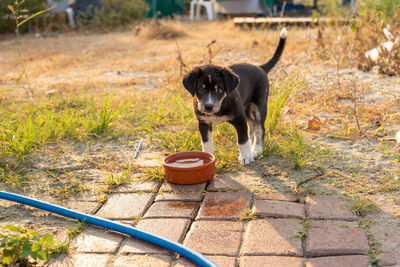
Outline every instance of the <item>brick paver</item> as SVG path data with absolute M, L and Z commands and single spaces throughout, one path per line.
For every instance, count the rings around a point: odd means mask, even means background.
M 64 207 L 65 207 L 70 209 L 88 214 L 92 214 L 97 210 L 100 205 L 98 202 L 81 201 L 77 202 L 70 202 L 66 204 L 65 202 L 61 203 L 53 203 Z M 1 209 L 0 211 L 1 213 Z
M 276 256 L 247 256 L 240 258 L 239 262 L 240 266 L 249 266 L 275 267 L 303 267 L 304 261 L 304 259 L 300 257 L 296 257 Z
M 357 216 L 351 211 L 351 207 L 350 203 L 343 199 L 339 198 L 335 196 L 308 196 L 306 199 L 306 213 L 308 218 L 315 219 L 324 219 L 347 220 L 356 220 Z
M 398 255 L 394 253 L 382 253 L 376 256 L 379 258 L 379 261 L 377 265 L 380 267 L 381 266 L 394 266 L 397 264 L 398 267 L 400 264 L 400 255 Z
M 189 227 L 190 220 L 184 219 L 178 219 L 154 218 L 152 219 L 143 219 L 137 224 L 136 228 L 153 234 L 158 235 L 177 242 L 182 242 L 184 236 Z M 149 254 L 153 253 L 160 254 L 167 254 L 168 251 L 155 245 L 145 242 L 132 237 L 124 244 L 119 253 L 145 253 Z
M 237 266 L 236 262 L 237 262 L 235 257 L 219 256 L 207 256 L 207 258 L 208 258 L 218 265 L 220 267 L 235 267 Z M 180 257 L 178 261 L 173 265 L 171 266 L 176 267 L 196 267 L 200 266 L 196 264 L 183 257 Z
M 303 256 L 301 239 L 293 235 L 301 228 L 300 221 L 295 219 L 258 219 L 250 221 L 244 237 L 242 252 L 245 255 L 274 255 L 297 256 Z
M 203 200 L 204 196 L 204 194 L 196 192 L 190 192 L 188 193 L 162 193 L 157 195 L 155 201 L 174 201 L 193 202 L 199 202 Z
M 201 253 L 216 255 L 237 256 L 240 247 L 244 225 L 242 222 L 225 221 L 196 221 L 191 228 L 185 239 L 184 244 L 193 249 Z
M 256 200 L 254 205 L 253 212 L 254 210 L 254 215 L 259 216 L 263 216 L 283 218 L 297 218 L 301 219 L 305 218 L 305 208 L 304 204 L 292 202 L 283 201 L 263 200 Z
M 241 184 L 235 180 L 229 177 L 225 174 L 223 174 L 211 180 L 210 181 L 208 186 L 207 187 L 207 191 L 219 191 L 224 190 L 228 191 L 233 190 L 245 190 L 246 188 Z
M 141 182 L 136 182 L 124 184 L 119 186 L 114 190 L 117 192 L 157 192 L 160 187 L 161 187 L 161 183 L 160 182 L 146 181 L 139 181 Z
M 303 203 L 305 202 L 304 198 L 300 195 L 295 194 L 291 194 L 273 193 L 256 193 L 255 196 L 256 199 L 270 200 L 281 201 L 285 201 L 294 202 Z
M 197 219 L 235 219 L 239 217 L 245 209 L 249 208 L 250 203 L 251 199 L 251 194 L 247 192 L 228 192 L 230 193 L 222 192 L 209 192 L 202 203 Z
M 207 182 L 202 183 L 198 184 L 190 185 L 184 185 L 174 184 L 166 182 L 163 182 L 165 183 L 161 186 L 160 191 L 164 192 L 168 192 L 170 191 L 183 193 L 186 192 L 200 192 L 204 191 L 207 184 Z
M 171 256 L 161 255 L 157 255 L 151 254 L 153 255 L 118 255 L 118 256 L 115 260 L 111 266 L 116 267 L 170 267 L 171 260 Z M 101 265 L 90 265 L 93 266 L 103 266 Z
M 106 254 L 84 253 L 69 253 L 67 254 L 63 254 L 55 259 L 53 258 L 50 259 L 49 263 L 44 266 L 50 267 L 73 266 L 106 266 L 108 261 L 112 258 L 112 254 Z
M 115 252 L 117 248 L 121 242 L 124 236 L 114 233 L 108 231 L 100 228 L 89 227 L 85 230 L 73 240 L 70 247 L 75 249 L 75 251 L 80 252 L 94 252 L 111 253 Z
M 395 253 L 400 257 L 400 227 L 399 218 L 395 219 L 384 219 L 378 218 L 371 220 L 371 225 L 370 230 L 374 238 L 377 242 L 381 243 L 381 247 L 385 253 Z
M 308 237 L 306 241 L 306 255 L 309 257 L 323 256 L 342 255 L 363 254 L 367 252 L 369 248 L 367 237 L 364 229 L 351 227 L 347 228 L 340 227 L 328 221 L 319 221 L 317 227 L 313 224 L 308 231 Z
M 170 201 L 165 201 L 161 202 L 157 202 L 152 205 L 145 214 L 143 218 L 157 217 L 180 218 L 188 218 L 190 219 L 194 217 L 199 205 L 199 202 L 190 202 Z
M 326 257 L 312 258 L 308 258 L 307 262 L 306 267 L 366 267 L 370 266 L 368 262 L 368 256 L 364 255 L 351 255 L 347 256 L 336 256 Z
M 141 217 L 146 209 L 150 205 L 153 198 L 153 194 L 147 193 L 131 193 L 129 194 L 113 194 L 107 201 L 103 206 L 97 213 L 96 216 L 115 219 L 127 219 L 135 217 Z
M 296 194 L 264 193 L 252 194 L 246 191 L 232 192 L 220 192 L 220 190 L 244 190 L 239 183 L 233 179 L 222 176 L 209 182 L 205 193 L 206 183 L 195 185 L 177 185 L 166 183 L 145 182 L 128 184 L 119 187 L 116 191 L 99 210 L 96 215 L 121 221 L 133 225 L 135 216 L 144 218 L 136 223 L 137 228 L 183 244 L 205 255 L 222 267 L 247 266 L 267 266 L 348 267 L 369 266 L 367 253 L 369 246 L 365 230 L 357 227 L 357 217 L 351 212 L 349 201 L 333 196 L 309 196 L 305 199 Z M 136 238 L 130 238 L 99 228 L 89 227 L 71 242 L 71 254 L 68 259 L 64 256 L 49 262 L 49 266 L 65 265 L 69 261 L 76 266 L 159 266 L 188 267 L 197 265 L 182 257 L 177 258 L 172 252 Z M 396 219 L 380 218 L 372 219 L 371 230 L 375 239 L 385 244 L 383 247 L 386 253 L 380 254 L 381 260 L 377 266 L 394 266 L 399 260 L 396 253 L 398 248 L 398 225 Z M 312 219 L 307 238 L 303 241 L 294 235 L 302 228 L 301 219 Z M 243 212 L 251 207 L 256 218 L 246 222 L 237 221 Z M 255 200 L 252 205 L 253 196 Z

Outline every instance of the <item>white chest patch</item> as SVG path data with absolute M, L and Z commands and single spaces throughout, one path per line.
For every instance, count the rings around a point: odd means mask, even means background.
M 198 119 L 207 122 L 205 123 L 219 124 L 230 120 L 232 118 L 229 116 L 220 116 L 211 115 L 207 116 L 199 116 Z

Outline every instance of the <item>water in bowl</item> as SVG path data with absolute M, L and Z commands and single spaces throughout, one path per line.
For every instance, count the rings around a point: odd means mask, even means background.
M 185 159 L 179 159 L 168 163 L 169 166 L 181 168 L 190 168 L 204 165 L 205 164 L 204 159 L 198 158 L 189 158 Z

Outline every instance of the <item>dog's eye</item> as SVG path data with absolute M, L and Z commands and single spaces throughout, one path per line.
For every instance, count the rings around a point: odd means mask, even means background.
M 215 91 L 219 93 L 223 93 L 223 90 L 219 87 L 216 85 L 215 84 L 214 91 Z

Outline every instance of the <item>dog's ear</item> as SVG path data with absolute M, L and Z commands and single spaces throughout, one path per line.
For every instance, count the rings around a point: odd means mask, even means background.
M 223 68 L 221 71 L 224 81 L 225 86 L 227 91 L 227 94 L 229 94 L 238 86 L 239 82 L 239 77 L 229 69 L 227 68 Z
M 200 74 L 201 70 L 199 67 L 195 67 L 193 70 L 184 77 L 182 82 L 184 86 L 191 94 L 193 97 L 195 94 L 195 90 L 197 82 L 197 80 Z

